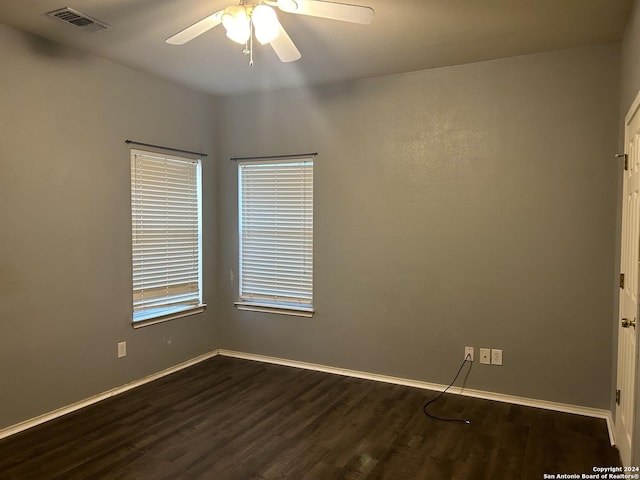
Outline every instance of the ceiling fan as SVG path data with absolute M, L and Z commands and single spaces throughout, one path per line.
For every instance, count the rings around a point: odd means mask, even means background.
M 229 6 L 206 17 L 166 39 L 167 44 L 181 45 L 186 43 L 220 24 L 225 27 L 227 37 L 236 42 L 245 46 L 243 53 L 250 56 L 249 64 L 253 66 L 253 42 L 254 36 L 263 45 L 269 43 L 282 62 L 292 62 L 301 58 L 301 54 L 278 20 L 274 6 L 282 12 L 304 15 L 361 24 L 370 24 L 376 12 L 370 7 L 317 0 L 240 0 L 239 4 Z

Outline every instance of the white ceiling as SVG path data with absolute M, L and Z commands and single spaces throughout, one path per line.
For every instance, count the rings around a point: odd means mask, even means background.
M 355 3 L 371 7 L 377 12 L 372 25 L 361 25 L 283 13 L 279 13 L 279 19 L 303 55 L 301 60 L 287 64 L 280 63 L 270 46 L 257 45 L 254 56 L 255 65 L 250 67 L 241 46 L 226 39 L 223 27 L 217 27 L 183 46 L 167 45 L 164 40 L 181 29 L 238 0 L 0 0 L 0 21 L 38 35 L 153 74 L 217 95 L 235 94 L 255 90 L 299 86 L 390 74 L 566 48 L 620 41 L 633 0 L 348 0 L 342 3 Z M 108 30 L 91 33 L 74 26 L 46 17 L 44 13 L 67 6 L 110 25 Z

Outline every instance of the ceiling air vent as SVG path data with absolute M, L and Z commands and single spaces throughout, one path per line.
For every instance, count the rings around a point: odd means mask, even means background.
M 108 25 L 70 8 L 66 7 L 46 13 L 47 16 L 69 23 L 90 32 L 94 32 L 104 30 L 108 28 Z

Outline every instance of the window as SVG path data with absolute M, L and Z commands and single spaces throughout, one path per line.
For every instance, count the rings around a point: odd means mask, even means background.
M 132 249 L 133 269 L 133 322 L 154 323 L 200 312 L 206 307 L 202 304 L 201 257 L 201 161 L 135 150 L 131 150 Z
M 235 304 L 239 309 L 265 311 L 304 316 L 312 316 L 313 309 L 313 158 L 300 158 L 295 160 L 243 161 L 238 164 L 239 196 L 239 248 L 240 260 L 239 291 L 240 301 Z

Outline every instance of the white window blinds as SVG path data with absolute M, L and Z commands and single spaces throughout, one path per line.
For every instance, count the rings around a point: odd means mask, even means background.
M 180 310 L 201 304 L 201 258 L 200 161 L 132 150 L 131 159 L 132 237 L 133 267 L 133 321 L 143 320 L 173 313 Z
M 313 160 L 309 158 L 304 159 L 249 162 L 238 163 L 239 191 L 240 282 L 240 301 L 287 308 L 311 309 L 313 296 Z

